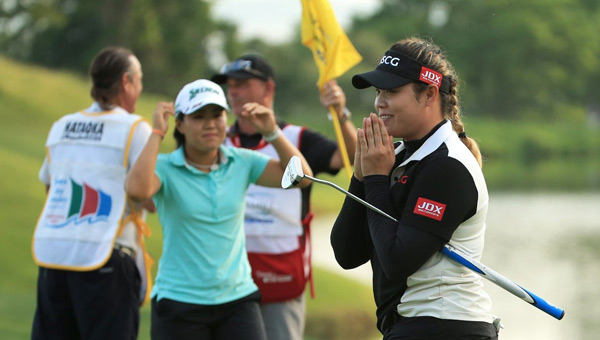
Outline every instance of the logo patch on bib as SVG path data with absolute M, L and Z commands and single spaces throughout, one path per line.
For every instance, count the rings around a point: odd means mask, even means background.
M 101 221 L 106 221 L 110 214 L 112 207 L 112 200 L 111 196 L 100 190 L 92 188 L 87 183 L 78 184 L 71 179 L 60 179 L 53 182 L 52 189 L 56 193 L 52 195 L 50 208 L 46 217 L 50 223 L 48 226 L 52 228 L 61 228 L 72 222 L 76 224 L 86 221 L 90 224 Z M 70 192 L 70 197 L 66 194 Z

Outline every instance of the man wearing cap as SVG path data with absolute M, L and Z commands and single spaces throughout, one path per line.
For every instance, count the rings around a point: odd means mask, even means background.
M 251 186 L 247 193 L 245 218 L 246 244 L 253 277 L 262 295 L 261 309 L 269 340 L 290 339 L 302 339 L 305 320 L 305 303 L 304 292 L 306 283 L 311 277 L 310 254 L 310 222 L 312 218 L 309 202 L 311 188 L 286 190 Z M 263 57 L 256 55 L 245 55 L 223 66 L 220 73 L 211 78 L 215 82 L 227 85 L 227 97 L 237 120 L 230 128 L 225 144 L 255 150 L 273 157 L 277 157 L 268 141 L 261 137 L 248 121 L 240 115 L 245 105 L 259 105 L 272 112 L 276 87 L 274 72 L 271 66 Z M 278 124 L 284 135 L 298 147 L 315 174 L 322 172 L 336 174 L 344 165 L 337 143 L 307 128 L 279 121 Z M 350 112 L 345 108 L 346 99 L 344 93 L 334 80 L 326 84 L 320 98 L 324 107 L 333 106 L 338 115 L 343 135 L 349 155 L 353 156 L 356 144 L 356 129 L 350 119 Z
M 34 234 L 33 247 L 34 260 L 39 266 L 37 304 L 31 339 L 119 339 L 128 340 L 137 338 L 139 322 L 139 307 L 149 294 L 149 261 L 144 250 L 143 239 L 148 232 L 142 207 L 127 198 L 124 189 L 125 175 L 138 157 L 151 133 L 150 125 L 141 116 L 133 114 L 137 100 L 142 90 L 142 72 L 140 63 L 129 49 L 108 46 L 96 55 L 90 67 L 90 74 L 93 82 L 91 94 L 95 101 L 89 108 L 63 117 L 53 124 L 46 143 L 47 154 L 39 175 L 45 184 L 48 195 Z

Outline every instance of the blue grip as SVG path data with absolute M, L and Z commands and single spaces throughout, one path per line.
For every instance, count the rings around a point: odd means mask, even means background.
M 496 282 L 499 278 L 493 275 L 501 275 L 497 273 L 494 274 L 490 273 L 489 275 L 477 265 L 457 252 L 447 246 L 442 248 L 441 253 L 460 264 L 468 268 L 484 277 L 489 279 L 493 278 L 492 281 L 498 285 L 539 309 L 559 320 L 563 318 L 565 314 L 564 310 L 561 309 L 552 305 L 540 297 L 511 281 L 511 285 L 516 289 L 520 289 L 523 292 L 528 295 L 533 302 L 531 302 L 518 292 L 513 291 L 500 282 Z M 485 270 L 488 270 L 492 271 L 489 268 Z M 503 281 L 508 280 L 504 278 Z
M 565 314 L 564 310 L 554 306 L 543 299 L 524 288 L 520 286 L 518 286 L 530 295 L 534 301 L 533 305 L 543 311 L 554 317 L 559 320 L 563 318 Z

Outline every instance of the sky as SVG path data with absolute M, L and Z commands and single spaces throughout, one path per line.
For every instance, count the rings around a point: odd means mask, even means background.
M 216 0 L 213 6 L 213 17 L 221 19 L 226 19 L 236 23 L 239 27 L 238 31 L 242 39 L 259 38 L 272 43 L 281 43 L 289 40 L 299 31 L 293 31 L 299 26 L 301 15 L 301 0 Z M 347 29 L 354 15 L 363 16 L 372 14 L 379 6 L 380 0 L 329 0 L 338 21 L 343 28 Z

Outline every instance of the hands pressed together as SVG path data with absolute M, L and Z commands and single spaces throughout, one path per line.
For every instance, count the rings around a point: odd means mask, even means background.
M 388 176 L 395 162 L 395 155 L 393 143 L 393 137 L 389 135 L 383 122 L 375 113 L 371 113 L 369 116 L 364 118 L 362 128 L 357 129 L 357 142 L 354 165 L 355 171 L 354 176 L 358 179 L 362 181 L 364 176 L 380 174 Z

